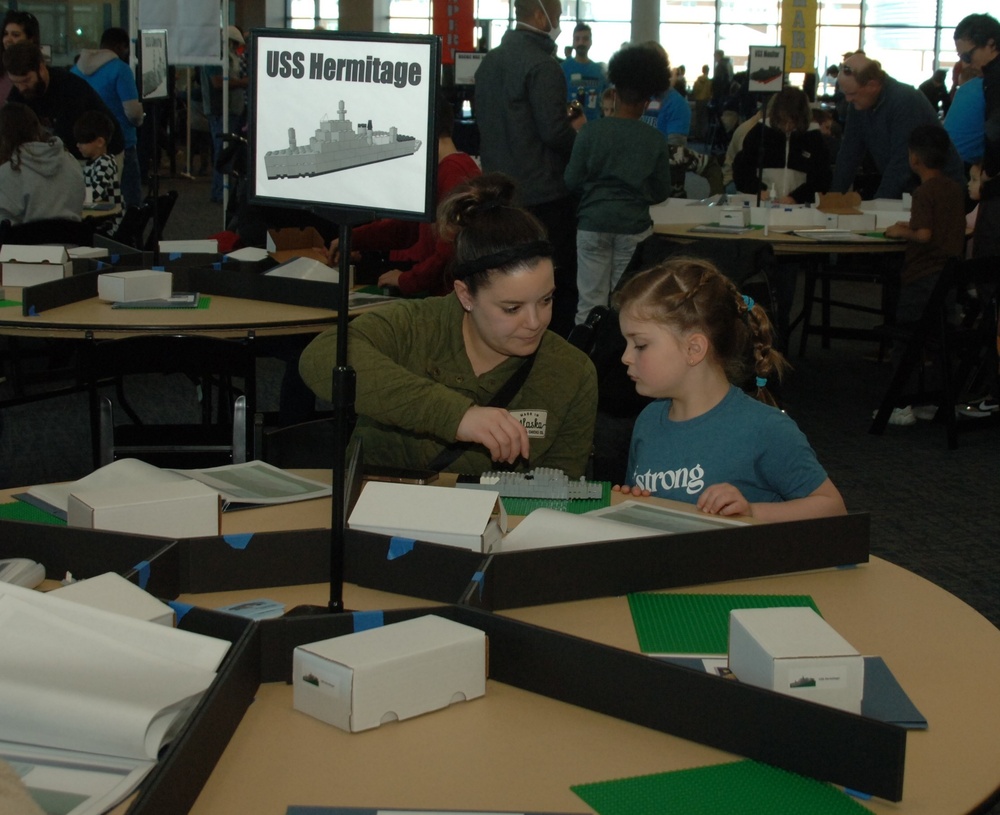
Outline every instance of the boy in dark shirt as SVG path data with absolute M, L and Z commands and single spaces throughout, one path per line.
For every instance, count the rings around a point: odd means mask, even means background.
M 919 320 L 942 271 L 951 259 L 963 256 L 966 230 L 964 188 L 943 173 L 951 143 L 946 130 L 936 124 L 915 127 L 908 140 L 909 165 L 920 178 L 920 184 L 913 192 L 910 221 L 898 222 L 885 230 L 885 237 L 908 240 L 901 277 L 901 288 L 896 314 L 898 323 L 911 323 Z M 910 405 L 893 408 L 890 424 L 914 425 L 916 418 Z M 899 363 L 899 347 L 893 352 L 893 362 Z
M 910 322 L 918 320 L 941 271 L 950 259 L 964 255 L 965 228 L 965 189 L 943 173 L 950 146 L 950 138 L 944 129 L 935 124 L 916 127 L 911 133 L 908 142 L 909 164 L 922 181 L 913 193 L 910 221 L 893 224 L 885 232 L 886 237 L 908 240 L 901 278 L 902 285 L 897 315 L 898 322 Z

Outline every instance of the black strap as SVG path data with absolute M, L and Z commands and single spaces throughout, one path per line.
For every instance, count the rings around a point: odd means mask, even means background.
M 486 407 L 493 407 L 506 408 L 524 384 L 529 375 L 535 360 L 536 354 L 529 355 L 525 360 L 496 393 Z M 462 443 L 457 443 L 444 447 L 427 466 L 428 469 L 440 472 L 452 463 L 464 452 L 469 448 L 468 444 Z

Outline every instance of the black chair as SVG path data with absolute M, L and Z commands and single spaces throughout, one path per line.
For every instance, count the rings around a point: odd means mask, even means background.
M 154 251 L 162 237 L 164 229 L 178 197 L 178 193 L 175 189 L 154 198 L 150 196 L 146 197 L 141 206 L 141 221 L 138 231 L 137 248 L 147 251 Z
M 805 272 L 802 310 L 792 327 L 801 323 L 798 356 L 804 357 L 809 336 L 819 335 L 822 348 L 829 348 L 831 339 L 857 339 L 874 341 L 882 343 L 884 338 L 870 327 L 843 324 L 835 325 L 832 321 L 832 309 L 837 309 L 878 316 L 882 323 L 890 323 L 894 317 L 900 282 L 902 255 L 848 255 L 833 255 L 808 265 Z M 839 297 L 832 287 L 837 281 L 852 284 L 869 283 L 882 288 L 878 306 Z M 816 305 L 820 306 L 820 321 L 818 325 L 813 321 L 813 312 Z
M 11 244 L 40 245 L 92 246 L 95 227 L 94 223 L 86 219 L 78 221 L 57 218 L 41 220 L 18 224 L 13 224 L 8 220 L 0 221 L 0 245 Z
M 982 420 L 956 416 L 956 406 L 977 389 L 996 384 L 997 363 L 996 340 L 996 286 L 1000 257 L 952 261 L 942 272 L 917 323 L 899 323 L 883 326 L 879 332 L 882 337 L 901 344 L 903 348 L 889 384 L 869 429 L 870 433 L 878 435 L 883 432 L 894 408 L 910 402 L 928 401 L 939 405 L 934 420 L 945 424 L 948 449 L 957 448 L 959 431 L 997 423 L 1000 415 L 994 414 Z M 926 354 L 938 360 L 936 387 L 928 387 L 924 363 Z M 906 390 L 914 379 L 918 382 L 915 393 Z M 960 320 L 953 320 L 957 308 L 962 310 Z
M 106 237 L 132 248 L 139 249 L 144 225 L 149 220 L 144 209 L 144 205 L 126 207 L 121 220 L 113 231 Z
M 99 467 L 121 457 L 135 457 L 160 466 L 204 467 L 243 461 L 253 457 L 252 417 L 255 411 L 256 361 L 252 335 L 241 341 L 189 335 L 151 335 L 96 342 L 91 341 L 85 351 L 94 462 Z M 140 374 L 175 374 L 188 390 L 190 398 L 177 404 L 147 406 L 147 412 L 155 414 L 156 422 L 146 422 L 131 405 L 125 393 L 126 380 Z M 115 425 L 112 401 L 101 393 L 101 385 L 114 382 L 119 404 L 132 423 Z M 242 380 L 242 393 L 234 384 L 233 379 Z M 179 413 L 189 420 L 177 421 Z
M 21 399 L 27 396 L 25 385 L 34 382 L 50 382 L 72 376 L 74 370 L 65 363 L 71 362 L 70 346 L 63 341 L 20 339 L 15 337 L 9 337 L 0 342 L 0 361 L 10 382 L 16 398 Z M 7 218 L 0 222 L 0 246 L 7 244 L 36 245 L 93 246 L 95 223 L 87 220 L 77 221 L 65 219 L 46 219 L 13 225 Z M 41 360 L 42 371 L 27 370 L 32 366 L 32 360 Z

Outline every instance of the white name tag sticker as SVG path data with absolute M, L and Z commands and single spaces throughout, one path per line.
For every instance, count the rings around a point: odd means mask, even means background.
M 546 438 L 547 416 L 547 410 L 516 410 L 511 412 L 511 415 L 515 417 L 526 429 L 529 438 Z

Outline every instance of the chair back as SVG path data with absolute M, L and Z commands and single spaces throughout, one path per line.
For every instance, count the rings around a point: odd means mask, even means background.
M 145 251 L 154 251 L 162 237 L 164 229 L 178 197 L 178 193 L 175 189 L 154 198 L 148 195 L 143 204 L 143 218 L 140 233 L 141 246 L 137 247 Z
M 74 221 L 67 219 L 56 218 L 13 224 L 8 220 L 0 221 L 0 245 L 11 244 L 38 245 L 92 246 L 95 228 L 92 222 L 85 220 Z
M 252 336 L 238 341 L 193 335 L 144 335 L 90 343 L 85 349 L 85 367 L 89 392 L 95 466 L 127 454 L 163 466 L 205 466 L 243 460 L 252 454 L 252 422 L 247 419 L 255 414 L 256 362 Z M 129 402 L 124 389 L 126 378 L 141 374 L 184 374 L 182 393 L 190 398 L 142 408 L 150 415 L 142 418 Z M 131 419 L 133 424 L 114 425 L 111 402 L 100 393 L 100 385 L 110 379 L 115 382 L 120 406 Z M 233 385 L 233 378 L 242 378 L 242 394 Z M 201 413 L 200 422 L 191 421 L 192 408 Z M 218 394 L 217 411 L 213 420 L 213 392 Z

